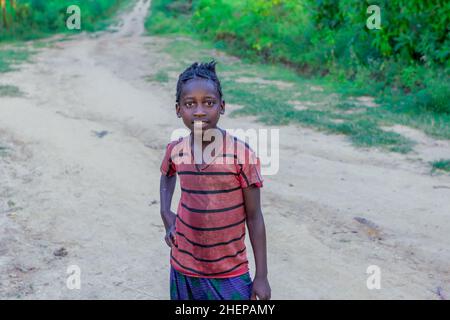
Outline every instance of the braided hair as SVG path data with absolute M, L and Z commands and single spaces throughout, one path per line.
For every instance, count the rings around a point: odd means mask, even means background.
M 180 99 L 182 87 L 187 81 L 197 78 L 201 78 L 205 79 L 210 80 L 214 83 L 221 99 L 222 99 L 222 91 L 220 82 L 216 74 L 215 67 L 217 63 L 213 60 L 208 63 L 194 63 L 182 73 L 180 75 L 177 83 L 176 100 L 177 104 Z

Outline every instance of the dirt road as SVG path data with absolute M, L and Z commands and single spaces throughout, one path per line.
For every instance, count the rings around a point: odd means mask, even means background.
M 143 24 L 150 2 L 140 0 L 132 11 L 125 13 L 117 31 L 77 35 L 61 41 L 54 39 L 17 72 L 0 74 L 0 84 L 16 85 L 26 95 L 16 98 L 0 97 L 0 144 L 7 147 L 0 158 L 0 298 L 63 299 L 168 299 L 169 251 L 163 240 L 163 228 L 159 214 L 159 167 L 164 148 L 173 130 L 183 126 L 174 113 L 174 86 L 145 82 L 145 75 L 153 74 L 172 59 L 158 49 L 167 39 L 144 36 Z M 448 141 L 421 140 L 414 154 L 404 155 L 354 148 L 344 137 L 324 134 L 297 126 L 280 127 L 280 169 L 278 175 L 266 176 L 262 197 L 268 235 L 270 281 L 275 299 L 365 299 L 397 298 L 441 299 L 450 297 L 450 176 L 430 175 L 429 170 L 419 158 L 427 158 L 437 145 L 442 154 L 450 158 Z M 231 119 L 225 116 L 221 121 L 222 128 L 272 128 L 247 118 Z M 67 267 L 75 264 L 81 269 L 81 290 L 69 290 L 66 285 Z M 381 273 L 381 290 L 368 290 L 366 269 L 371 265 L 379 266 Z

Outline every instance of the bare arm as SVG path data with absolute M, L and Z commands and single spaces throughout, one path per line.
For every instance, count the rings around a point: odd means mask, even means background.
M 247 226 L 249 231 L 249 235 L 253 250 L 255 259 L 256 271 L 253 286 L 252 299 L 259 298 L 263 300 L 268 300 L 271 296 L 271 291 L 267 276 L 268 275 L 267 262 L 266 236 L 265 225 L 260 204 L 260 188 L 250 186 L 250 187 L 243 189 L 245 202 L 245 207 L 247 215 Z
M 160 185 L 160 213 L 165 227 L 166 233 L 165 240 L 170 248 L 175 242 L 176 245 L 175 224 L 176 214 L 171 211 L 171 204 L 174 191 L 176 184 L 176 175 L 169 177 L 161 174 Z

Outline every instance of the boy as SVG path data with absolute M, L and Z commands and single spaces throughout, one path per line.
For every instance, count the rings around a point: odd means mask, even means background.
M 271 291 L 267 276 L 266 239 L 264 222 L 260 206 L 260 191 L 263 181 L 260 172 L 259 160 L 247 144 L 239 140 L 216 126 L 225 109 L 225 102 L 222 98 L 222 90 L 215 71 L 215 61 L 201 64 L 194 63 L 180 75 L 177 86 L 176 114 L 191 131 L 190 135 L 168 144 L 161 168 L 160 192 L 161 202 L 161 214 L 166 230 L 165 241 L 171 249 L 171 261 L 170 288 L 171 299 L 219 300 L 244 299 L 270 299 Z M 252 282 L 249 271 L 245 243 L 245 222 L 247 226 L 255 258 L 256 273 Z M 182 194 L 176 214 L 169 210 L 176 182 L 176 172 L 179 176 Z M 206 151 L 212 143 L 219 146 L 211 157 L 205 157 Z M 214 136 L 213 142 L 209 142 L 207 136 L 211 131 Z

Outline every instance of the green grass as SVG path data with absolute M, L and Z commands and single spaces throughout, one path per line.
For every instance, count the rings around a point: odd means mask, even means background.
M 345 103 L 340 103 L 335 105 L 335 109 L 336 108 L 343 111 L 352 111 L 361 109 L 361 107 L 357 105 L 358 104 L 343 102 Z
M 29 58 L 32 52 L 23 48 L 17 46 L 13 49 L 2 49 L 0 46 L 0 72 L 7 72 L 16 70 L 16 66 L 21 63 L 28 61 Z
M 171 56 L 174 64 L 169 69 L 180 72 L 194 61 L 208 61 L 214 58 L 219 61 L 217 69 L 220 77 L 226 102 L 230 104 L 237 104 L 245 107 L 230 113 L 231 118 L 242 115 L 256 115 L 261 122 L 274 125 L 299 124 L 333 134 L 341 134 L 347 136 L 356 147 L 377 147 L 393 152 L 406 153 L 412 150 L 414 142 L 397 133 L 382 130 L 379 126 L 389 126 L 396 123 L 395 113 L 389 114 L 382 107 L 374 108 L 369 108 L 354 102 L 348 103 L 348 95 L 336 94 L 335 85 L 324 78 L 305 78 L 286 68 L 281 66 L 250 63 L 246 60 L 235 60 L 221 54 L 217 57 L 217 51 L 211 43 L 188 38 L 182 39 L 177 38 L 168 43 L 163 51 Z M 289 100 L 295 100 L 308 106 L 307 110 L 296 110 Z M 153 82 L 160 77 L 166 80 L 167 71 L 165 68 L 150 78 Z M 254 82 L 239 82 L 240 77 L 254 79 Z M 345 113 L 350 110 L 358 110 L 358 113 Z M 168 80 L 175 86 L 175 79 Z M 323 91 L 312 90 L 319 87 Z M 261 84 L 261 80 L 270 82 Z M 279 81 L 274 84 L 269 81 Z
M 187 1 L 157 0 L 153 0 L 151 7 L 152 15 L 146 21 L 145 26 L 147 31 L 151 34 L 192 34 L 192 26 L 190 22 L 191 17 L 189 11 L 190 5 Z
M 438 170 L 448 172 L 450 172 L 450 160 L 440 159 L 442 160 L 431 162 L 432 170 L 432 172 L 434 172 Z
M 0 97 L 19 97 L 23 96 L 23 92 L 21 92 L 19 88 L 15 86 L 9 85 L 0 85 Z
M 336 74 L 323 76 L 302 75 L 296 67 L 291 68 L 281 64 L 261 63 L 259 58 L 236 49 L 225 39 L 211 41 L 194 32 L 187 6 L 180 5 L 180 1 L 154 0 L 152 7 L 153 15 L 149 16 L 146 26 L 150 34 L 162 34 L 172 40 L 164 49 L 174 60 L 171 68 L 180 72 L 194 61 L 208 61 L 214 58 L 219 62 L 217 69 L 222 83 L 225 100 L 229 103 L 245 106 L 231 114 L 231 116 L 248 115 L 256 115 L 259 120 L 269 124 L 278 125 L 296 123 L 330 133 L 346 135 L 356 147 L 376 147 L 395 152 L 406 153 L 412 150 L 415 142 L 397 133 L 384 130 L 380 127 L 388 127 L 399 124 L 418 129 L 433 137 L 450 140 L 450 114 L 445 111 L 448 104 L 448 84 L 433 83 L 431 87 L 436 89 L 405 95 L 403 91 L 393 86 L 389 92 L 381 88 L 384 83 L 368 82 L 368 77 L 361 71 L 353 81 L 349 81 L 343 76 L 338 82 Z M 372 107 L 356 102 L 354 98 L 359 96 L 374 96 L 379 107 Z M 261 83 L 261 80 L 277 81 L 290 84 L 292 86 L 277 86 L 277 83 Z M 245 83 L 237 81 L 243 77 L 256 79 L 254 83 Z M 306 106 L 306 110 L 297 110 L 291 100 Z M 239 59 L 233 59 L 223 53 L 238 54 Z M 425 70 L 422 77 L 432 78 L 432 74 Z M 169 5 L 175 6 L 174 10 L 167 10 Z M 320 86 L 320 91 L 312 89 Z M 173 79 L 168 80 L 173 83 Z
M 257 115 L 261 121 L 274 125 L 282 125 L 292 123 L 298 123 L 330 133 L 346 135 L 356 147 L 379 147 L 391 151 L 403 153 L 411 152 L 414 142 L 396 133 L 385 131 L 378 127 L 382 124 L 376 117 L 372 117 L 366 113 L 350 114 L 342 114 L 338 109 L 343 107 L 350 108 L 350 104 L 340 103 L 333 106 L 336 101 L 330 100 L 327 92 L 310 92 L 305 87 L 303 81 L 294 84 L 292 88 L 282 89 L 271 86 L 260 86 L 252 84 L 237 83 L 227 79 L 223 82 L 224 91 L 228 102 L 243 105 L 243 109 L 235 111 L 232 115 Z M 296 110 L 292 105 L 288 103 L 286 97 L 292 97 L 297 93 L 302 93 L 297 100 L 306 104 L 313 102 L 319 103 L 305 110 Z M 358 108 L 363 111 L 368 109 L 352 104 L 352 109 Z

